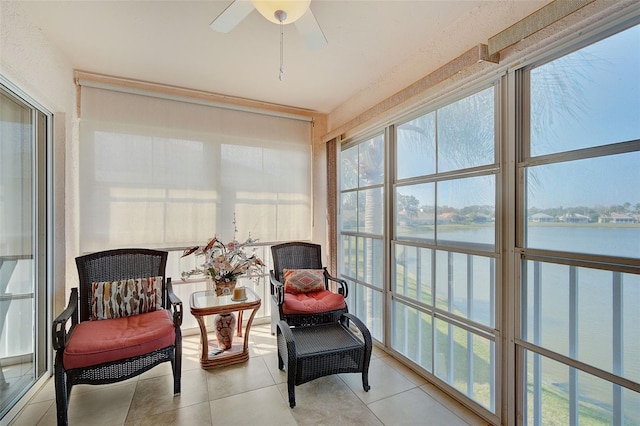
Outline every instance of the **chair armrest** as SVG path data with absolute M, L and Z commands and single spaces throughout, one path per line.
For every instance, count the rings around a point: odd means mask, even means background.
M 357 327 L 363 337 L 366 349 L 367 347 L 370 352 L 372 345 L 372 340 L 370 332 L 364 323 L 358 318 L 354 315 L 350 313 L 344 313 L 341 317 L 345 317 Z M 341 322 L 343 322 L 342 320 L 341 318 Z
M 324 270 L 324 274 L 326 279 L 334 282 L 338 284 L 339 285 L 338 292 L 338 293 L 343 295 L 344 298 L 347 298 L 348 294 L 348 287 L 347 282 L 343 279 L 337 278 L 330 275 L 325 266 Z
M 180 327 L 182 323 L 183 317 L 183 306 L 180 298 L 176 296 L 173 290 L 170 277 L 166 278 L 166 283 L 167 295 L 168 301 L 172 308 L 173 314 L 173 322 L 175 327 Z
M 271 270 L 269 275 L 270 279 L 271 293 L 275 300 L 277 305 L 281 305 L 284 301 L 284 284 L 279 281 L 275 278 L 275 273 Z
M 52 345 L 55 351 L 65 348 L 68 338 L 72 331 L 78 323 L 78 288 L 72 288 L 68 304 L 64 311 L 55 318 L 52 325 Z M 72 323 L 68 333 L 67 332 L 66 325 L 70 318 Z
M 289 356 L 289 360 L 296 360 L 296 347 L 293 334 L 290 327 L 286 321 L 280 320 L 277 324 L 277 332 L 282 335 L 286 343 L 287 351 Z

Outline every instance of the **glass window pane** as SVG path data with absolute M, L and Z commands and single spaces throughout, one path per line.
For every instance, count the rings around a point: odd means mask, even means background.
M 432 371 L 432 319 L 430 315 L 407 306 L 398 301 L 394 301 L 392 307 L 392 341 L 391 346 L 396 350 L 409 358 L 428 371 Z
M 378 288 L 382 288 L 382 271 L 383 267 L 382 258 L 382 241 L 377 239 L 370 238 L 356 237 L 357 247 L 357 279 Z
M 439 173 L 495 163 L 494 110 L 494 88 L 491 87 L 480 92 L 446 106 L 437 111 L 437 131 L 438 169 Z
M 384 279 L 383 274 L 384 266 L 384 258 L 383 243 L 381 239 L 368 239 L 371 248 L 369 252 L 368 248 L 366 253 L 370 253 L 371 259 L 373 266 L 370 270 L 370 274 L 366 275 L 366 281 L 375 287 L 381 289 L 383 288 Z
M 367 257 L 364 252 L 364 243 L 365 239 L 361 237 L 356 237 L 356 278 L 360 281 L 364 281 L 365 270 L 369 266 L 368 263 L 369 259 Z
M 468 318 L 482 324 L 493 328 L 495 324 L 495 271 L 495 260 L 492 258 L 474 255 L 467 258 L 468 265 L 471 272 L 471 282 L 469 286 L 470 293 L 468 295 Z
M 527 214 L 526 247 L 534 248 L 636 258 L 640 257 L 640 189 L 640 151 L 623 154 L 530 167 L 527 171 Z
M 614 326 L 618 320 L 621 325 L 622 331 L 622 350 L 620 356 L 614 356 L 614 361 L 613 372 L 620 372 L 622 376 L 640 383 L 640 362 L 634 362 L 640 354 L 640 334 L 637 329 L 640 322 L 640 275 L 636 274 L 620 274 L 620 283 L 619 285 L 614 275 L 613 286 L 614 307 L 613 314 L 614 318 L 613 322 Z M 621 307 L 619 310 L 615 302 L 617 299 Z M 620 294 L 617 293 L 617 286 L 620 285 Z M 640 397 L 636 395 L 636 402 Z M 619 334 L 620 331 L 613 327 Z M 637 416 L 640 417 L 640 411 Z
M 383 336 L 382 295 L 379 291 L 357 284 L 352 281 L 348 281 L 349 291 L 349 295 L 347 301 L 349 312 L 353 314 L 365 323 L 373 338 L 382 341 Z
M 614 395 L 618 392 L 622 393 L 622 403 L 623 411 L 621 414 L 621 424 L 628 425 L 636 425 L 640 424 L 640 410 L 637 409 L 640 407 L 640 393 L 618 386 L 614 386 Z
M 356 188 L 358 184 L 358 146 L 354 146 L 341 152 L 341 189 L 343 190 Z
M 564 424 L 571 424 L 573 420 L 576 424 L 601 425 L 620 424 L 625 425 L 640 424 L 640 412 L 637 408 L 640 400 L 638 393 L 613 385 L 609 382 L 532 352 L 525 350 L 525 424 L 531 425 Z M 622 406 L 622 412 L 614 412 L 614 406 Z
M 342 235 L 342 273 L 348 276 L 352 277 L 356 277 L 357 263 L 356 257 L 357 255 L 357 238 L 354 236 L 348 236 Z
M 376 188 L 358 191 L 358 205 L 357 209 L 358 221 L 358 231 L 364 233 L 371 234 L 382 235 L 384 222 L 383 208 L 384 204 L 383 195 L 383 189 L 381 188 Z
M 441 251 L 436 251 L 436 306 L 453 314 L 467 318 L 490 327 L 494 325 L 495 308 L 494 304 L 495 274 L 495 261 L 491 258 L 474 255 Z
M 382 289 L 382 281 L 383 259 L 382 244 L 381 240 L 369 238 L 357 237 L 357 279 L 361 281 Z
M 417 239 L 434 240 L 435 236 L 435 183 L 427 183 L 423 184 L 397 187 L 395 197 L 395 226 L 396 238 L 401 239 Z
M 437 226 L 436 237 L 439 243 L 446 241 L 488 245 L 493 248 L 495 241 L 495 194 L 496 188 L 494 175 L 451 180 L 437 183 Z
M 555 264 L 529 261 L 524 265 L 526 272 L 526 281 L 523 285 L 523 293 L 526 302 L 523 306 L 523 314 L 526 318 L 525 329 L 522 337 L 531 342 L 564 354 L 568 353 L 569 331 L 568 305 L 569 295 L 569 270 L 567 266 Z M 540 322 L 535 323 L 538 317 Z
M 357 231 L 358 224 L 357 221 L 357 192 L 349 192 L 347 193 L 341 193 L 340 198 L 341 198 L 340 223 L 340 229 L 343 231 L 348 231 L 353 232 Z
M 640 121 L 637 116 L 640 109 L 640 57 L 640 26 L 636 26 L 532 70 L 531 79 L 531 152 L 533 156 L 640 139 Z
M 383 183 L 384 173 L 384 137 L 380 135 L 358 145 L 359 151 L 359 187 L 364 187 L 372 185 L 378 185 Z
M 493 380 L 495 368 L 495 345 L 492 341 L 472 333 L 445 321 L 436 318 L 434 322 L 436 330 L 435 349 L 435 362 L 434 371 L 437 376 L 489 410 L 494 410 L 494 397 L 495 385 Z
M 635 360 L 640 352 L 640 334 L 632 331 L 640 321 L 640 276 L 596 269 L 531 261 L 527 261 L 524 266 L 526 273 L 523 284 L 524 320 L 523 338 L 530 342 L 596 367 L 640 382 L 640 366 Z
M 407 246 L 399 244 L 394 244 L 394 286 L 393 291 L 397 293 L 420 301 L 429 305 L 433 305 L 432 296 L 432 250 L 424 248 Z
M 401 179 L 432 174 L 436 172 L 435 163 L 436 156 L 435 139 L 435 112 L 432 112 L 397 127 L 397 157 L 396 161 L 397 179 Z

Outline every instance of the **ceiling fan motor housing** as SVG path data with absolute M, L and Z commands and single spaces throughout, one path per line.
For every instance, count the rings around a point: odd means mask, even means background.
M 277 24 L 285 23 L 286 24 L 293 23 L 306 13 L 310 6 L 311 0 L 252 0 L 254 7 L 267 19 Z

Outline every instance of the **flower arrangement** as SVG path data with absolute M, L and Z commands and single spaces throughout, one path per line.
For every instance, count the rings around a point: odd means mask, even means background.
M 234 232 L 234 240 L 225 245 L 215 236 L 204 246 L 197 246 L 184 250 L 182 257 L 194 254 L 197 256 L 204 256 L 204 263 L 200 266 L 190 271 L 182 272 L 182 278 L 183 280 L 193 275 L 197 275 L 201 274 L 209 276 L 216 282 L 229 282 L 236 281 L 239 276 L 245 276 L 252 277 L 262 272 L 263 262 L 255 253 L 248 255 L 244 252 L 246 247 L 253 244 L 258 241 L 249 237 L 245 242 L 238 242 L 235 238 Z

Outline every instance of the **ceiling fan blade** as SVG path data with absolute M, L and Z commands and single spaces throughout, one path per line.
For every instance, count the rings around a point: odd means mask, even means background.
M 297 29 L 304 39 L 309 48 L 315 50 L 324 48 L 328 43 L 310 7 L 301 18 L 294 22 Z
M 237 26 L 246 16 L 254 10 L 254 4 L 249 0 L 235 0 L 219 15 L 211 22 L 210 27 L 217 32 L 227 33 Z

